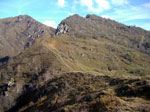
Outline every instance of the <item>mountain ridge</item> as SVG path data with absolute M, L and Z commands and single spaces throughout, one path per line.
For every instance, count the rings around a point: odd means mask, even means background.
M 65 19 L 61 22 L 56 30 L 56 33 L 57 35 L 63 33 L 61 34 L 65 33 L 78 35 L 86 37 L 91 37 L 97 39 L 105 38 L 108 39 L 112 40 L 114 43 L 123 45 L 126 47 L 133 47 L 138 50 L 146 52 L 148 54 L 149 54 L 150 48 L 150 32 L 140 28 L 136 27 L 127 26 L 125 25 L 112 20 L 107 19 L 94 15 L 88 15 L 84 18 L 78 15 L 74 15 Z
M 33 20 L 29 19 L 24 16 L 21 16 L 23 23 L 28 26 L 28 20 L 31 25 L 31 29 L 27 30 L 22 23 L 18 23 L 20 16 L 16 17 L 12 22 L 15 26 L 20 24 L 23 29 L 22 31 L 26 34 L 23 38 L 28 38 L 28 33 L 33 31 L 35 32 L 32 37 L 36 37 L 30 41 L 34 43 L 12 56 L 9 60 L 9 57 L 1 58 L 0 69 L 0 112 L 8 111 L 9 112 L 17 111 L 22 112 L 34 112 L 41 111 L 45 112 L 49 111 L 64 112 L 77 112 L 81 111 L 86 112 L 119 112 L 124 111 L 133 112 L 144 111 L 148 112 L 150 109 L 150 105 L 149 101 L 150 97 L 150 70 L 149 43 L 144 47 L 145 44 L 150 42 L 149 37 L 150 32 L 141 29 L 129 27 L 113 21 L 104 19 L 94 15 L 89 15 L 85 18 L 81 17 L 78 15 L 74 15 L 65 19 L 61 22 L 56 30 L 42 25 Z M 38 33 L 39 35 L 42 29 L 44 31 L 38 38 Z M 8 38 L 13 38 L 12 36 L 8 36 Z M 17 23 L 13 23 L 16 21 L 17 19 Z

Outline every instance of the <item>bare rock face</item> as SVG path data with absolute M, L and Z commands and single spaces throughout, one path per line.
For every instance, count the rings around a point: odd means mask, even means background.
M 78 16 L 80 15 L 75 14 L 75 15 L 69 17 L 65 19 L 59 24 L 57 29 L 56 32 L 57 35 L 60 34 L 58 35 L 66 33 L 71 34 L 75 34 L 86 35 L 87 31 L 88 33 L 88 28 L 85 26 L 89 24 L 88 23 L 86 19 L 82 17 Z
M 50 27 L 48 27 L 40 23 L 29 16 L 25 15 L 20 15 L 22 16 L 19 16 L 11 18 L 0 19 L 0 58 L 7 56 L 15 56 L 21 52 L 25 49 L 31 46 L 37 38 L 53 37 L 52 36 L 54 35 L 55 29 Z
M 56 34 L 57 35 L 61 34 L 65 34 L 65 33 L 69 32 L 69 30 L 68 25 L 64 22 L 62 23 L 60 23 L 57 29 Z

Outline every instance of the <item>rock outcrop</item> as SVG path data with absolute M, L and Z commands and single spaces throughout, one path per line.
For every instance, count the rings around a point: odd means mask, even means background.
M 69 32 L 69 28 L 67 24 L 64 22 L 62 24 L 61 22 L 56 30 L 56 35 L 68 33 L 66 32 Z

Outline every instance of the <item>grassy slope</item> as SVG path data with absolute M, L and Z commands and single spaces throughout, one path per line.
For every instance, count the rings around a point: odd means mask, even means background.
M 94 39 L 88 38 L 77 37 L 66 35 L 62 35 L 51 39 L 47 39 L 43 40 L 43 44 L 49 49 L 50 49 L 57 55 L 64 65 L 68 66 L 69 67 L 71 71 L 95 72 L 102 73 L 118 74 L 119 75 L 127 74 L 132 75 L 132 74 L 143 75 L 149 75 L 150 71 L 149 69 L 150 63 L 150 58 L 146 55 L 134 50 L 134 49 L 124 47 L 120 45 L 113 44 L 110 40 L 103 39 L 99 41 Z
M 35 44 L 30 48 L 27 49 L 13 59 L 6 65 L 0 68 L 1 80 L 0 85 L 7 84 L 11 80 L 15 80 L 13 86 L 6 92 L 8 96 L 4 96 L 5 101 L 9 102 L 9 107 L 7 102 L 0 106 L 0 108 L 6 107 L 6 110 L 10 108 L 18 96 L 23 93 L 30 89 L 29 86 L 33 84 L 33 88 L 31 90 L 34 90 L 36 86 L 39 88 L 44 86 L 46 81 L 51 81 L 54 77 L 63 73 L 75 72 L 89 73 L 93 75 L 98 75 L 102 74 L 115 76 L 117 77 L 119 76 L 124 77 L 125 74 L 129 78 L 134 78 L 133 76 L 137 75 L 137 77 L 145 76 L 150 73 L 149 69 L 150 65 L 149 58 L 146 54 L 143 54 L 130 48 L 126 48 L 120 45 L 113 44 L 111 41 L 103 39 L 97 40 L 89 38 L 77 37 L 66 35 L 60 35 L 54 38 L 40 39 L 36 40 Z M 17 85 L 21 86 L 20 89 L 15 92 L 13 90 L 17 89 Z M 102 85 L 102 83 L 99 78 L 99 80 L 97 83 L 92 86 L 96 87 L 99 81 Z M 141 100 L 146 104 L 146 101 Z M 23 80 L 23 83 L 19 82 Z M 68 100 L 65 97 L 64 100 Z M 72 80 L 77 80 L 75 79 L 69 79 Z M 0 89 L 0 94 L 2 94 L 1 91 Z M 140 99 L 135 102 L 137 103 Z M 91 85 L 86 85 L 89 87 Z M 83 84 L 79 85 L 82 86 Z M 86 75 L 85 78 L 86 80 Z M 103 82 L 106 83 L 108 82 Z M 58 92 L 59 94 L 59 89 Z M 110 102 L 112 101 L 107 101 Z M 73 107 L 68 107 L 71 108 Z
M 96 74 L 117 75 L 121 75 L 132 76 L 136 75 L 141 77 L 142 76 L 149 76 L 150 70 L 150 57 L 145 54 L 139 52 L 134 49 L 128 48 L 125 47 L 120 45 L 114 44 L 110 41 L 105 39 L 97 40 L 90 38 L 77 37 L 66 35 L 61 35 L 54 38 L 40 39 L 38 39 L 34 45 L 33 47 L 27 49 L 22 53 L 17 56 L 13 59 L 6 65 L 2 66 L 0 69 L 0 73 L 1 77 L 0 82 L 1 84 L 6 83 L 12 78 L 15 80 L 22 78 L 27 79 L 29 82 L 36 75 L 49 73 L 48 74 L 52 75 L 56 75 L 67 72 L 80 72 Z

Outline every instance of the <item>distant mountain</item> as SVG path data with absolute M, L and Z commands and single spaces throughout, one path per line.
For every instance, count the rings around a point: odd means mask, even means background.
M 20 16 L 9 18 L 0 19 L 0 58 L 7 56 L 15 56 L 19 54 L 21 52 L 26 48 L 30 47 L 34 42 L 37 38 L 53 37 L 52 36 L 54 35 L 55 29 L 50 27 L 48 27 L 43 24 L 42 24 L 35 20 L 31 17 L 27 15 L 22 15 Z

